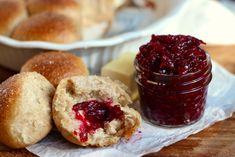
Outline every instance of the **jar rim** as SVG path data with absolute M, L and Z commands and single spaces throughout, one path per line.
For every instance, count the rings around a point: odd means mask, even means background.
M 151 73 L 155 75 L 156 76 L 167 77 L 171 78 L 178 77 L 189 77 L 200 73 L 205 70 L 203 69 L 201 69 L 195 72 L 192 72 L 184 74 L 178 74 L 174 75 L 166 74 L 159 74 L 161 73 L 151 71 Z M 138 64 L 137 60 L 135 57 L 134 64 L 136 69 L 137 69 L 136 66 L 137 67 L 142 71 L 147 71 L 149 72 L 150 70 L 146 68 L 145 68 Z M 210 55 L 206 52 L 207 66 L 208 66 L 212 67 L 211 63 L 211 59 Z

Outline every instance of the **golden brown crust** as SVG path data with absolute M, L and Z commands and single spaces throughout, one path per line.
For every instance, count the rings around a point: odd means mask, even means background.
M 22 72 L 26 72 L 35 71 L 41 74 L 45 77 L 56 87 L 62 79 L 68 77 L 78 75 L 86 75 L 90 74 L 86 66 L 80 57 L 74 55 L 68 52 L 53 51 L 51 52 L 46 52 L 35 56 L 29 60 L 22 66 L 21 71 Z
M 31 15 L 46 11 L 55 11 L 62 10 L 67 8 L 72 9 L 77 8 L 75 7 L 79 8 L 79 7 L 78 3 L 74 0 L 27 0 L 27 6 Z M 77 12 L 79 11 L 78 9 Z
M 76 21 L 76 24 L 79 24 L 81 10 L 79 4 L 75 1 L 77 0 L 28 0 L 27 3 L 27 7 L 29 11 L 29 14 L 32 15 L 47 11 L 58 13 L 65 15 L 73 19 L 73 21 Z
M 44 13 L 37 14 L 31 17 L 24 21 L 18 26 L 16 28 L 14 32 L 13 33 L 12 37 L 18 40 L 29 41 L 46 41 L 60 43 L 69 43 L 78 40 L 78 36 L 75 25 L 72 20 L 68 17 L 60 14 L 49 12 L 42 12 Z
M 16 106 L 12 106 L 11 104 L 14 104 L 20 95 L 21 93 L 21 85 L 20 87 L 21 81 L 21 76 L 18 74 L 11 77 L 5 81 L 1 84 L 0 85 L 0 129 L 1 127 L 0 134 L 0 140 L 6 142 L 7 142 L 8 145 L 15 145 L 15 144 L 12 140 L 7 137 L 9 137 L 9 133 L 8 130 L 10 129 L 8 124 L 6 123 L 11 123 L 11 117 L 13 117 L 16 109 Z
M 1 0 L 0 3 L 0 34 L 3 35 L 9 36 L 15 27 L 23 20 L 27 17 L 26 8 L 24 2 L 21 0 Z

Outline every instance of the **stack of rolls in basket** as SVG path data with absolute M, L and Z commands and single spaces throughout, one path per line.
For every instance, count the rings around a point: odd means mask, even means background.
M 117 143 L 122 136 L 128 139 L 136 132 L 141 122 L 141 118 L 138 112 L 128 106 L 133 103 L 127 91 L 127 87 L 118 81 L 113 81 L 107 77 L 95 76 L 90 76 L 87 67 L 80 58 L 67 52 L 57 52 L 53 51 L 39 54 L 28 60 L 23 66 L 20 73 L 13 76 L 0 84 L 0 143 L 13 148 L 21 148 L 29 146 L 38 142 L 47 136 L 53 126 L 53 121 L 65 139 L 75 144 L 82 146 L 99 146 L 97 147 L 108 146 Z
M 12 37 L 14 39 L 22 41 L 43 41 L 63 44 L 66 43 L 72 43 L 77 41 L 84 40 L 97 39 L 103 36 L 108 30 L 114 18 L 115 13 L 124 6 L 149 7 L 156 8 L 156 0 L 0 0 L 0 35 Z
M 9 36 L 15 39 L 23 41 L 43 41 L 59 43 L 69 43 L 81 40 L 91 39 L 101 37 L 107 30 L 112 20 L 117 9 L 121 6 L 125 4 L 127 0 L 0 0 L 0 35 Z M 96 31 L 89 31 L 94 29 L 94 26 Z

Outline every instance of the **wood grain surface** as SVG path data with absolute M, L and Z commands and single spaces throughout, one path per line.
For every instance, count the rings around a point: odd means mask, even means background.
M 161 151 L 144 156 L 147 157 L 231 157 L 235 156 L 235 113 L 232 118 L 219 122 L 212 126 L 200 132 L 172 145 L 162 149 Z M 222 65 L 228 70 L 233 73 L 235 73 L 235 45 L 209 45 L 204 47 L 210 54 L 213 59 Z M 29 157 L 34 156 L 33 154 L 24 149 L 15 150 L 7 149 L 3 149 L 5 150 L 0 149 L 0 157 Z M 15 73 L 16 73 L 0 66 L 0 81 L 4 80 Z

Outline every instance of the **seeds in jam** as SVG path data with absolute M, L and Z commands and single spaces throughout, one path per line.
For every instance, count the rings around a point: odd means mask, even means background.
M 102 102 L 95 100 L 87 101 L 75 104 L 72 109 L 75 113 L 75 118 L 80 121 L 81 121 L 81 124 L 78 130 L 75 130 L 74 133 L 75 135 L 79 135 L 81 142 L 86 142 L 88 139 L 88 133 L 93 134 L 97 128 L 104 128 L 105 123 L 110 122 L 115 119 L 120 120 L 124 119 L 124 114 L 120 107 L 117 105 L 113 105 L 111 99 L 107 100 L 109 101 L 102 101 Z
M 204 42 L 196 38 L 190 36 L 178 35 L 152 35 L 152 38 L 150 42 L 140 47 L 139 52 L 137 56 L 137 60 L 138 64 L 144 68 L 149 69 L 154 72 L 161 73 L 159 74 L 176 75 L 185 74 L 195 72 L 205 67 L 207 63 L 206 57 L 206 53 L 203 49 L 198 46 L 201 44 L 205 44 Z

